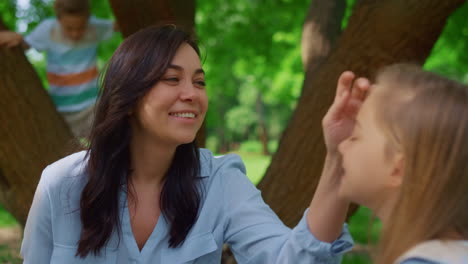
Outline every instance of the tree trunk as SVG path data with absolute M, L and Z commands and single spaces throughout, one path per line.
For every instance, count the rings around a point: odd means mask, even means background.
M 194 0 L 109 0 L 112 8 L 117 20 L 120 30 L 125 38 L 126 37 L 141 29 L 152 25 L 161 24 L 175 24 L 181 27 L 195 36 L 195 4 Z M 206 142 L 206 126 L 204 122 L 198 133 L 196 139 L 197 145 L 200 147 L 204 147 Z
M 34 192 L 42 171 L 46 165 L 64 156 L 74 139 L 71 132 L 62 118 L 55 109 L 54 105 L 33 68 L 26 58 L 22 49 L 18 47 L 11 49 L 0 47 L 0 90 L 2 94 L 0 101 L 1 108 L 0 115 L 0 175 L 0 202 L 21 224 L 25 223 L 32 200 Z M 0 30 L 7 29 L 0 19 Z
M 311 4 L 306 17 L 303 27 L 301 43 L 301 53 L 303 65 L 306 73 L 308 71 L 315 72 L 323 61 L 327 56 L 341 33 L 341 24 L 346 7 L 346 0 L 314 0 Z
M 262 154 L 265 155 L 270 155 L 269 149 L 268 148 L 268 144 L 269 140 L 268 131 L 265 120 L 266 120 L 264 112 L 264 104 L 262 99 L 261 92 L 257 92 L 256 105 L 256 111 L 258 118 L 258 132 L 260 141 L 262 145 Z
M 464 0 L 383 0 L 379 1 L 369 0 L 361 0 L 356 5 L 347 27 L 338 41 L 336 47 L 322 64 L 314 76 L 308 69 L 305 77 L 303 90 L 296 109 L 281 139 L 278 151 L 274 156 L 264 178 L 259 186 L 265 200 L 288 226 L 296 225 L 304 210 L 309 204 L 319 179 L 324 161 L 325 151 L 321 126 L 321 121 L 333 99 L 337 80 L 340 73 L 346 70 L 351 70 L 362 76 L 366 76 L 372 79 L 377 70 L 382 66 L 397 62 L 405 62 L 409 61 L 421 64 L 425 61 L 444 26 L 447 18 L 455 9 L 465 2 Z
M 183 0 L 110 0 L 110 4 L 117 19 L 122 34 L 126 37 L 139 30 L 148 26 L 163 23 L 172 23 L 183 27 L 187 30 L 194 32 L 195 2 L 192 0 L 187 1 Z

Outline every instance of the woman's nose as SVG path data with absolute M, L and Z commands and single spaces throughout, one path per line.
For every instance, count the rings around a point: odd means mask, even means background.
M 184 83 L 181 91 L 180 98 L 184 101 L 193 101 L 196 97 L 196 89 L 197 89 L 192 82 L 186 81 L 188 82 Z

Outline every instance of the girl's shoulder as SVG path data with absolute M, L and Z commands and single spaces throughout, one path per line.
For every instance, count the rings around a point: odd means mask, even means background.
M 431 263 L 464 264 L 468 264 L 468 241 L 464 240 L 449 240 L 445 241 L 441 240 L 431 240 L 419 244 L 409 250 L 400 257 L 396 263 L 408 264 L 413 263 Z M 421 262 L 415 262 L 412 260 L 417 260 Z

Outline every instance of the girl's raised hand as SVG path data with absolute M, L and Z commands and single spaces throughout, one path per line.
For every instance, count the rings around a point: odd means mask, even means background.
M 340 76 L 338 80 L 335 98 L 333 103 L 326 114 L 322 121 L 322 125 L 327 149 L 329 155 L 333 155 L 338 153 L 338 145 L 344 140 L 350 136 L 354 127 L 357 114 L 365 98 L 370 87 L 370 83 L 368 79 L 364 78 L 356 78 L 354 73 L 350 71 L 345 71 Z

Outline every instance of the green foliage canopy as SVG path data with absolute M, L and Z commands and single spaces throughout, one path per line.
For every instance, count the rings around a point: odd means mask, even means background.
M 229 149 L 230 143 L 238 143 L 248 140 L 259 140 L 259 119 L 264 121 L 269 136 L 272 141 L 278 140 L 287 123 L 300 95 L 304 76 L 301 60 L 300 46 L 303 23 L 311 0 L 262 0 L 240 1 L 206 0 L 197 2 L 196 19 L 196 29 L 202 52 L 203 67 L 207 73 L 207 87 L 210 99 L 210 107 L 206 122 L 209 147 L 216 151 Z M 468 22 L 468 2 L 452 15 L 426 63 L 425 68 L 464 82 L 468 82 Z M 20 5 L 18 0 L 0 1 L 0 14 L 8 27 L 25 34 L 33 29 L 41 20 L 54 15 L 53 8 L 53 0 L 30 0 L 28 6 Z M 100 45 L 98 65 L 102 68 L 122 40 L 121 34 L 116 34 L 114 38 Z M 92 0 L 92 12 L 96 17 L 115 19 L 107 0 Z M 29 56 L 46 85 L 44 58 L 33 53 Z M 341 28 L 345 28 L 356 0 L 346 0 L 347 7 Z M 258 114 L 260 104 L 263 115 Z

